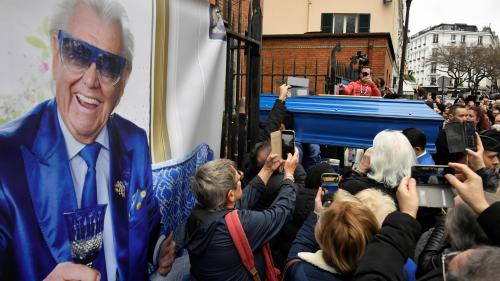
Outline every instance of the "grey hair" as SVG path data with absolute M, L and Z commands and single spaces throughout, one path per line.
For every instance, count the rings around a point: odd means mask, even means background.
M 484 246 L 475 249 L 471 249 L 469 254 L 467 257 L 467 262 L 462 264 L 461 265 L 457 272 L 448 271 L 447 280 L 454 281 L 497 281 L 500 275 L 500 247 Z
M 411 167 L 416 164 L 416 159 L 415 152 L 409 141 L 401 132 L 392 130 L 384 130 L 376 135 L 373 141 L 373 148 L 370 163 L 370 172 L 367 176 L 376 181 L 382 183 L 388 188 L 395 188 L 404 177 L 411 175 Z
M 201 166 L 197 171 L 191 182 L 191 188 L 196 198 L 203 208 L 214 211 L 219 211 L 224 209 L 228 192 L 232 189 L 235 189 L 237 182 L 237 177 L 231 167 L 235 168 L 236 166 L 233 161 L 226 159 L 218 159 L 209 162 Z
M 122 49 L 122 54 L 127 60 L 129 67 L 129 72 L 131 71 L 134 51 L 134 38 L 129 26 L 128 17 L 125 9 L 118 1 L 98 0 L 62 0 L 56 7 L 55 11 L 51 18 L 49 26 L 49 31 L 52 36 L 60 30 L 65 30 L 76 9 L 80 5 L 90 8 L 100 16 L 104 20 L 107 22 L 117 21 L 121 27 Z M 52 45 L 52 40 L 50 40 L 50 41 Z
M 452 249 L 457 250 L 465 250 L 478 245 L 487 245 L 491 243 L 481 226 L 478 224 L 477 219 L 478 215 L 465 203 L 458 203 L 453 208 L 448 211 L 446 218 L 446 227 Z

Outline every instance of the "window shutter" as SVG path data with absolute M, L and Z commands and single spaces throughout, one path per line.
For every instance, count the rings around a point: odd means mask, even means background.
M 333 21 L 333 13 L 322 13 L 321 16 L 321 32 L 326 33 L 332 33 Z
M 359 19 L 358 32 L 370 32 L 370 14 L 359 14 Z

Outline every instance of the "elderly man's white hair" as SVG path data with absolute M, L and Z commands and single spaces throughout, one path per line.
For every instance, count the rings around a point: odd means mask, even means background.
M 128 18 L 124 7 L 119 3 L 115 1 L 103 0 L 63 0 L 57 5 L 49 25 L 49 31 L 51 35 L 58 32 L 58 30 L 65 30 L 76 8 L 82 6 L 90 8 L 94 11 L 104 20 L 108 22 L 116 21 L 120 24 L 122 32 L 122 55 L 126 58 L 129 65 L 129 71 L 131 71 L 134 51 L 134 39 L 129 27 Z
M 368 175 L 368 177 L 380 183 L 384 183 L 387 188 L 396 188 L 402 178 L 411 175 L 411 167 L 416 164 L 416 158 L 415 153 L 408 139 L 399 131 L 385 130 L 376 135 L 373 141 L 373 148 L 370 163 L 370 167 L 371 171 Z

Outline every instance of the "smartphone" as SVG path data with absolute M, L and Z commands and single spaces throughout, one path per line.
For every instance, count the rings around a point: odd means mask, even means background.
M 452 122 L 448 123 L 445 127 L 446 139 L 448 147 L 449 152 L 452 153 L 465 152 L 465 148 L 466 149 L 476 150 L 475 131 L 474 123 L 471 121 L 467 121 L 463 122 Z
M 473 121 L 465 121 L 464 123 L 463 121 L 464 129 L 464 135 L 465 147 L 468 149 L 475 151 L 477 150 L 476 141 L 475 135 L 476 131 Z
M 333 200 L 333 197 L 336 191 L 338 190 L 339 186 L 340 179 L 340 175 L 336 173 L 323 173 L 321 176 L 321 186 L 324 192 L 323 199 L 322 197 L 323 206 L 329 206 Z
M 452 207 L 454 203 L 453 199 L 455 195 L 453 188 L 446 179 L 445 175 L 454 173 L 453 169 L 443 165 L 417 165 L 412 167 L 411 176 L 416 180 L 417 192 L 419 199 L 419 206 L 425 207 L 444 208 Z
M 288 153 L 292 154 L 293 155 L 294 154 L 295 146 L 295 132 L 292 130 L 282 130 L 281 132 L 282 146 L 282 158 L 285 159 L 288 157 Z

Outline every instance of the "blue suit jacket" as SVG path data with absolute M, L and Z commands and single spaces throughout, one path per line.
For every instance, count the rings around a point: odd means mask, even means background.
M 0 275 L 2 280 L 41 280 L 47 276 L 58 263 L 72 260 L 63 213 L 77 209 L 77 205 L 64 138 L 59 127 L 55 100 L 50 100 L 40 104 L 24 117 L 0 127 Z M 152 190 L 151 161 L 145 132 L 130 122 L 115 114 L 107 122 L 110 138 L 110 174 L 108 211 L 111 211 L 119 276 L 121 280 L 145 280 L 147 276 L 147 261 L 159 229 L 159 214 Z M 125 184 L 125 195 L 115 191 L 115 184 L 119 180 Z
M 417 160 L 417 164 L 422 165 L 435 165 L 435 163 L 432 157 L 433 156 L 428 153 L 425 154 L 421 156 L 416 159 Z

